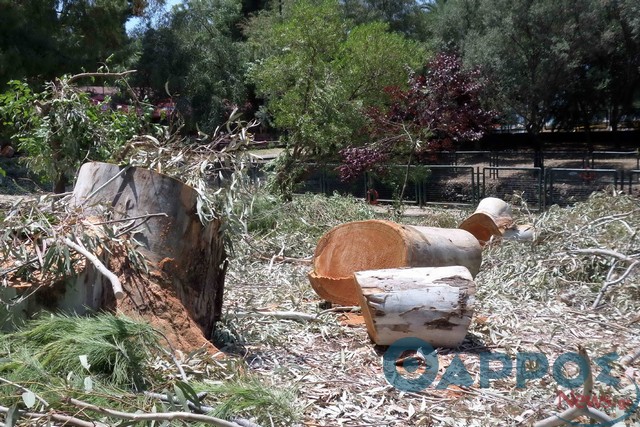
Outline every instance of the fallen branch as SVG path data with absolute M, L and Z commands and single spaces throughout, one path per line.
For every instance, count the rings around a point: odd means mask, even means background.
M 278 255 L 271 256 L 259 255 L 259 259 L 263 260 L 267 260 L 272 262 L 278 262 L 300 264 L 312 264 L 313 260 L 310 258 L 299 258 L 289 257 Z
M 81 409 L 95 412 L 116 418 L 134 421 L 166 421 L 181 420 L 195 422 L 200 422 L 220 427 L 239 427 L 240 425 L 234 422 L 231 422 L 215 417 L 187 412 L 144 413 L 129 413 L 101 407 L 72 398 L 66 398 L 64 401 Z
M 159 393 L 149 392 L 144 392 L 145 396 L 167 402 L 171 402 L 175 404 L 181 404 L 180 400 L 174 396 L 170 398 L 168 395 Z M 198 405 L 190 400 L 186 400 L 187 405 L 192 411 L 203 414 L 214 412 L 215 408 L 205 405 Z M 254 423 L 248 420 L 241 418 L 237 418 L 232 421 L 242 427 L 260 427 L 260 425 Z M 206 392 L 202 392 L 197 394 L 199 399 L 206 397 Z
M 592 306 L 592 309 L 596 309 L 599 305 L 602 298 L 609 287 L 620 283 L 625 280 L 634 268 L 639 264 L 640 264 L 640 260 L 637 260 L 632 263 L 620 277 L 612 281 L 610 281 L 611 276 L 613 272 L 613 268 L 607 276 L 607 280 L 604 285 L 603 285 Z
M 120 219 L 116 219 L 105 221 L 95 223 L 87 222 L 88 224 L 96 226 L 99 225 L 110 224 L 115 223 L 126 222 L 132 220 L 143 219 L 147 219 L 153 217 L 163 216 L 164 217 L 168 217 L 167 213 L 162 212 L 160 213 L 156 213 L 136 216 L 132 217 L 128 217 Z
M 637 261 L 633 258 L 628 256 L 612 250 L 604 249 L 576 249 L 569 251 L 569 253 L 576 254 L 595 255 L 599 256 L 612 257 L 623 261 L 632 262 Z
M 0 381 L 13 386 L 19 389 L 24 392 L 32 393 L 38 401 L 39 400 L 45 407 L 49 407 L 49 403 L 37 394 L 25 387 L 19 384 L 13 382 L 4 378 L 0 377 Z
M 611 267 L 606 277 L 605 282 L 601 288 L 591 308 L 595 309 L 599 306 L 601 301 L 609 287 L 623 282 L 637 265 L 640 264 L 640 260 L 634 258 L 620 253 L 616 251 L 605 249 L 575 249 L 568 252 L 574 254 L 593 255 L 613 258 L 617 260 L 613 262 Z M 624 273 L 615 280 L 611 280 L 616 266 L 617 261 L 622 261 L 630 263 Z
M 239 318 L 256 316 L 273 317 L 280 320 L 293 320 L 302 322 L 309 321 L 314 322 L 319 320 L 317 315 L 313 315 L 305 313 L 289 311 L 277 311 L 273 312 L 265 311 L 253 311 L 249 312 L 238 312 L 233 314 Z
M 100 272 L 111 282 L 115 297 L 119 300 L 124 298 L 124 292 L 120 281 L 117 276 L 106 267 L 99 259 L 80 244 L 75 243 L 68 238 L 64 237 L 63 241 L 66 245 L 73 249 L 87 258 L 96 268 Z
M 18 416 L 35 420 L 46 420 L 59 422 L 66 426 L 87 427 L 109 427 L 108 425 L 97 421 L 86 421 L 78 418 L 57 413 L 47 413 L 25 412 L 20 411 Z M 6 414 L 12 409 L 4 406 L 0 406 L 0 413 Z
M 611 423 L 605 425 L 612 425 L 613 419 L 601 411 L 585 405 L 577 405 L 562 412 L 535 423 L 533 427 L 552 427 L 561 426 L 569 424 L 575 424 L 570 422 L 581 416 L 588 416 L 601 422 L 606 423 Z M 578 345 L 578 353 L 587 363 L 588 374 L 583 387 L 583 397 L 586 401 L 590 401 L 593 391 L 593 378 L 590 359 L 584 347 Z
M 67 81 L 68 84 L 76 80 L 83 78 L 105 77 L 114 78 L 122 78 L 128 76 L 129 74 L 136 73 L 138 70 L 129 70 L 121 72 L 90 72 L 77 74 L 70 77 Z
M 623 366 L 630 366 L 635 360 L 640 359 L 640 348 L 637 348 L 632 352 L 625 356 L 620 360 L 620 364 Z

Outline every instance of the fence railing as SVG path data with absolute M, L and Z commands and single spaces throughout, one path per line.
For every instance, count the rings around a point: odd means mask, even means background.
M 592 192 L 610 189 L 617 189 L 620 181 L 619 176 L 619 171 L 614 169 L 591 169 L 561 168 L 550 168 L 545 171 L 546 192 L 548 205 L 556 204 L 561 205 L 567 205 L 578 201 L 585 200 Z
M 482 188 L 481 197 L 496 197 L 504 199 L 508 199 L 515 193 L 519 194 L 522 198 L 532 210 L 540 210 L 544 209 L 544 185 L 543 172 L 541 168 L 498 167 L 485 167 L 482 171 Z
M 640 196 L 640 159 L 637 152 L 567 152 L 557 151 L 545 153 L 547 168 L 521 166 L 528 159 L 532 160 L 533 152 L 503 152 L 498 154 L 487 151 L 444 152 L 440 159 L 448 164 L 411 165 L 407 174 L 407 165 L 394 165 L 389 167 L 391 174 L 385 177 L 367 173 L 349 182 L 342 182 L 336 170 L 336 165 L 306 165 L 307 170 L 296 192 L 312 192 L 330 195 L 336 192 L 384 202 L 398 200 L 406 177 L 406 186 L 402 198 L 404 203 L 423 205 L 433 203 L 450 203 L 474 205 L 482 198 L 491 196 L 507 199 L 517 193 L 533 210 L 542 210 L 553 204 L 565 205 L 586 199 L 592 192 L 613 189 L 625 191 Z M 617 166 L 606 168 L 601 165 Z

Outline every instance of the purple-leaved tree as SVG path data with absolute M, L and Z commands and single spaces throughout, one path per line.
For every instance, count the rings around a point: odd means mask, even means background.
M 343 180 L 353 179 L 366 171 L 384 172 L 390 164 L 407 164 L 407 170 L 401 196 L 404 194 L 410 164 L 416 162 L 427 163 L 430 156 L 442 150 L 453 149 L 462 141 L 472 141 L 480 139 L 492 126 L 496 117 L 496 113 L 482 107 L 480 100 L 484 81 L 479 69 L 464 70 L 458 55 L 440 53 L 426 65 L 426 71 L 422 74 L 410 72 L 408 89 L 393 87 L 385 89 L 390 96 L 390 102 L 387 108 L 376 108 L 368 111 L 369 124 L 366 130 L 370 143 L 363 146 L 345 148 L 341 151 L 342 163 L 339 170 Z

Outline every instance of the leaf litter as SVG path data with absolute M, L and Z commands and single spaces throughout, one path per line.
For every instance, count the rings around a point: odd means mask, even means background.
M 516 195 L 513 200 L 516 218 L 536 225 L 537 234 L 534 242 L 493 242 L 484 249 L 482 270 L 476 278 L 478 288 L 474 319 L 464 343 L 458 349 L 437 349 L 440 370 L 434 384 L 418 392 L 401 392 L 386 381 L 381 367 L 384 348 L 373 345 L 364 326 L 345 321 L 357 308 L 327 308 L 309 286 L 307 275 L 317 239 L 332 227 L 351 220 L 383 218 L 420 225 L 452 227 L 472 211 L 423 208 L 420 216 L 400 216 L 395 210 L 373 212 L 372 207 L 352 198 L 303 195 L 282 205 L 263 200 L 247 223 L 250 232 L 237 240 L 228 273 L 225 300 L 226 314 L 216 333 L 215 342 L 224 351 L 236 355 L 246 363 L 246 369 L 282 388 L 297 390 L 296 404 L 303 411 L 301 426 L 454 426 L 529 425 L 558 411 L 558 390 L 569 393 L 557 385 L 550 373 L 517 389 L 514 371 L 508 378 L 491 381 L 490 388 L 479 388 L 480 354 L 484 351 L 507 353 L 515 364 L 516 352 L 542 352 L 551 364 L 563 353 L 575 352 L 579 344 L 586 347 L 592 359 L 615 351 L 621 357 L 640 349 L 640 268 L 631 272 L 623 282 L 609 288 L 597 310 L 590 309 L 611 267 L 612 260 L 602 256 L 574 254 L 572 250 L 590 248 L 611 249 L 635 258 L 640 252 L 636 230 L 640 227 L 640 200 L 623 195 L 598 193 L 585 202 L 566 208 L 553 207 L 542 214 L 533 215 Z M 472 386 L 435 387 L 454 357 L 458 356 L 474 380 Z M 615 399 L 635 398 L 628 375 L 640 382 L 639 363 L 635 360 L 626 371 L 617 363 L 610 374 L 620 379 L 620 387 L 613 391 Z M 313 321 L 270 316 L 276 312 L 296 312 L 314 316 Z M 639 425 L 637 413 L 625 421 L 629 425 Z

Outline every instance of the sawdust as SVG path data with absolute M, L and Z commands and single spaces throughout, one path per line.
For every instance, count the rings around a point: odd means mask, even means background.
M 129 316 L 140 316 L 164 334 L 172 348 L 188 353 L 200 349 L 205 349 L 210 355 L 223 355 L 205 336 L 201 328 L 191 317 L 183 304 L 178 297 L 169 277 L 161 272 L 154 272 L 146 277 L 129 267 L 127 258 L 116 254 L 110 261 L 110 268 L 117 273 L 125 291 L 125 298 L 115 303 L 114 309 Z

